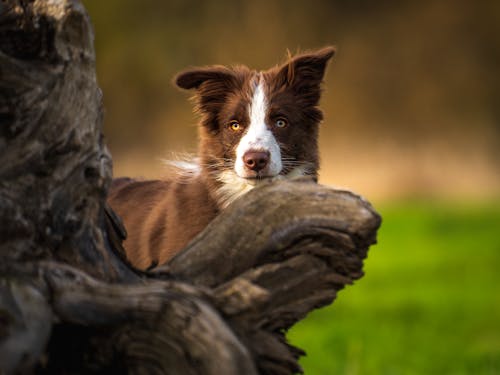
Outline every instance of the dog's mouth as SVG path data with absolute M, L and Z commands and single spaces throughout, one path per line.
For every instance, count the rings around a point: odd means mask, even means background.
M 311 168 L 308 164 L 304 164 L 289 170 L 283 169 L 278 173 L 271 175 L 265 172 L 254 172 L 250 175 L 242 176 L 235 172 L 236 176 L 237 176 L 247 183 L 251 185 L 256 185 L 262 182 L 266 181 L 266 182 L 279 180 L 284 179 L 292 179 L 301 177 L 311 175 Z
M 279 174 L 274 175 L 270 175 L 265 173 L 257 172 L 256 172 L 251 175 L 245 176 L 238 176 L 243 179 L 251 183 L 257 184 L 258 183 L 265 180 L 268 181 L 272 180 L 280 176 L 279 175 Z
M 241 178 L 242 182 L 243 180 L 245 184 L 253 186 L 257 186 L 261 184 L 266 182 L 270 182 L 275 180 L 276 176 L 272 177 L 273 176 L 269 176 L 267 177 L 263 177 L 259 178 L 255 177 L 249 178 Z

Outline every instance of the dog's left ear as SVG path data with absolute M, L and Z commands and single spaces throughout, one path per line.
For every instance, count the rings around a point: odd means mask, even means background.
M 282 65 L 279 69 L 277 75 L 277 79 L 280 84 L 285 84 L 290 86 L 297 85 L 309 87 L 319 87 L 323 79 L 326 67 L 328 62 L 335 54 L 335 47 L 326 47 L 316 51 L 300 54 L 290 58 L 288 62 Z

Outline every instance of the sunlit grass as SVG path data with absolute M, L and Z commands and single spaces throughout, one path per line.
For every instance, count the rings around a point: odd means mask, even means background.
M 289 337 L 293 343 L 306 350 L 308 354 L 301 362 L 307 374 L 500 374 L 500 237 L 500 201 L 489 204 L 449 204 L 411 203 L 379 207 L 384 220 L 378 236 L 379 243 L 370 250 L 365 266 L 366 277 L 341 292 L 332 306 L 315 312 L 291 330 Z

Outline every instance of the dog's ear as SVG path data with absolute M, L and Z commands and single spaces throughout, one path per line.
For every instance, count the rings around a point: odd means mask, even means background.
M 291 86 L 298 85 L 302 87 L 319 88 L 324 76 L 328 61 L 335 55 L 335 47 L 326 47 L 316 51 L 304 53 L 289 58 L 287 62 L 278 68 L 278 72 L 276 78 L 277 84 Z
M 180 73 L 174 79 L 176 86 L 185 89 L 198 89 L 203 83 L 207 82 L 223 84 L 227 84 L 234 80 L 234 75 L 233 71 L 223 66 L 211 66 L 209 67 L 194 68 Z
M 219 128 L 218 119 L 218 115 L 223 104 L 226 98 L 234 89 L 238 84 L 238 77 L 235 71 L 223 66 L 212 66 L 206 67 L 196 68 L 179 73 L 175 78 L 175 84 L 179 87 L 185 89 L 195 89 L 196 91 L 193 98 L 196 104 L 196 111 L 202 115 L 202 124 L 209 129 L 215 131 Z
M 289 58 L 286 63 L 267 72 L 271 86 L 271 90 L 276 92 L 285 91 L 293 95 L 295 106 L 300 109 L 303 117 L 309 119 L 314 123 L 318 123 L 323 119 L 323 115 L 318 106 L 321 94 L 321 86 L 328 62 L 335 53 L 334 47 L 327 47 L 316 51 L 304 53 Z

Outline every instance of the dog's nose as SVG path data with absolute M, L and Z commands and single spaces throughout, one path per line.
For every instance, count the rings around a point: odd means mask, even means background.
M 243 162 L 247 168 L 253 171 L 258 172 L 266 168 L 269 162 L 269 156 L 270 156 L 269 152 L 263 151 L 247 151 L 243 156 Z

